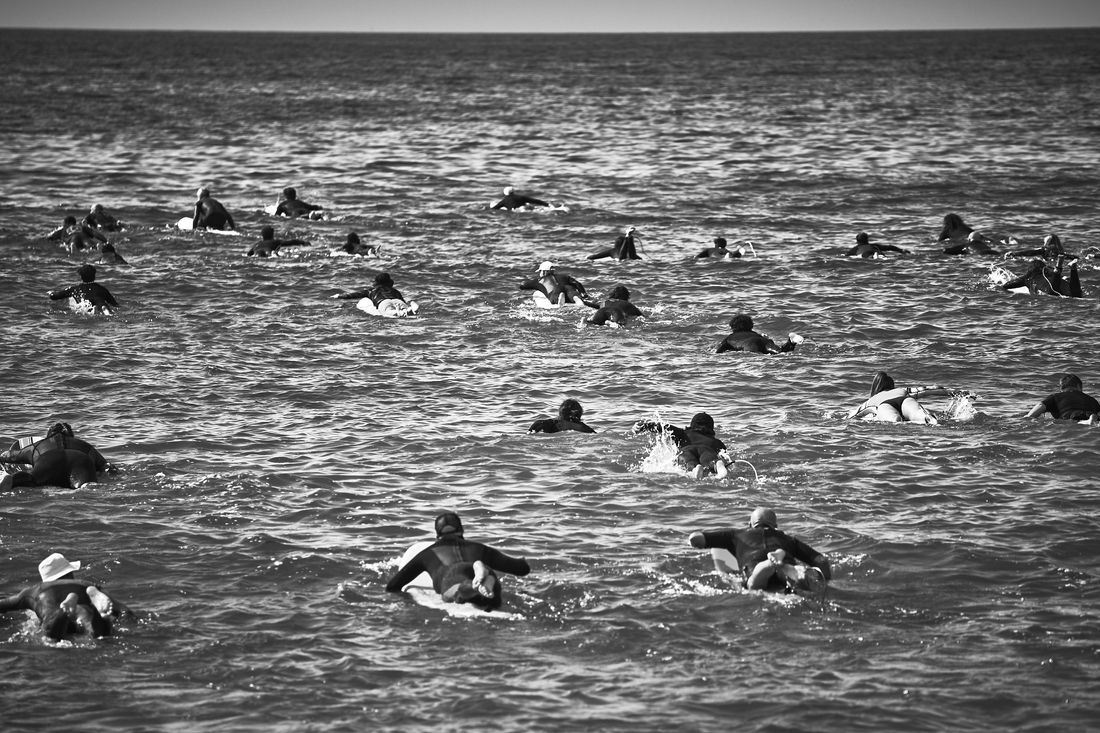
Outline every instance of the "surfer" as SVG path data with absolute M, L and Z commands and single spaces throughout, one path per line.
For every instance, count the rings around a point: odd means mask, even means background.
M 235 229 L 235 224 L 231 215 L 220 202 L 212 197 L 208 188 L 202 187 L 197 190 L 196 196 L 195 211 L 192 221 L 192 229 L 198 229 L 231 230 Z
M 527 559 L 511 557 L 487 545 L 465 539 L 463 527 L 459 516 L 452 512 L 443 512 L 435 518 L 436 541 L 411 559 L 388 582 L 385 589 L 389 592 L 399 592 L 424 571 L 431 576 L 433 586 L 445 602 L 470 603 L 488 610 L 495 610 L 501 606 L 501 582 L 495 573 L 503 572 L 522 577 L 531 572 Z
M 635 241 L 636 231 L 634 226 L 629 226 L 624 229 L 622 234 L 616 239 L 612 247 L 598 251 L 588 256 L 587 260 L 593 260 L 607 258 L 612 258 L 617 260 L 638 259 L 642 258 L 637 254 Z
M 48 295 L 52 301 L 71 298 L 79 305 L 85 304 L 89 307 L 99 311 L 104 311 L 118 306 L 118 302 L 105 286 L 95 282 L 96 268 L 90 264 L 85 264 L 76 270 L 82 282 L 67 288 L 49 291 Z
M 1024 274 L 1000 285 L 1002 290 L 1011 291 L 1025 286 L 1029 293 L 1035 295 L 1042 294 L 1076 298 L 1083 298 L 1077 259 L 1071 260 L 1068 281 L 1063 276 L 1065 256 L 1058 256 L 1055 267 L 1049 267 L 1043 259 L 1033 259 Z
M 705 248 L 695 255 L 695 259 L 703 259 L 707 258 L 720 259 L 739 258 L 743 256 L 743 249 L 739 247 L 737 250 L 729 250 L 727 240 L 723 237 L 717 237 L 713 239 L 713 246 Z
M 1042 245 L 1036 248 L 1004 252 L 1003 259 L 1039 257 L 1046 260 L 1055 260 L 1059 257 L 1065 257 L 1070 260 L 1077 258 L 1072 255 L 1067 255 L 1059 237 L 1055 234 L 1045 235 Z M 1018 244 L 1017 240 L 1011 239 L 1009 243 Z
M 719 479 L 728 477 L 728 467 L 732 460 L 723 441 L 715 436 L 713 417 L 704 412 L 700 412 L 693 416 L 688 428 L 684 429 L 659 421 L 639 421 L 633 427 L 633 433 L 647 432 L 668 433 L 679 451 L 676 460 L 698 480 L 711 471 Z
M 282 196 L 275 209 L 274 214 L 291 218 L 306 217 L 310 219 L 320 219 L 323 215 L 323 206 L 305 203 L 297 198 L 296 188 L 287 187 L 282 190 Z
M 278 256 L 279 249 L 283 247 L 306 247 L 311 246 L 310 242 L 298 239 L 284 240 L 278 240 L 274 238 L 274 227 L 267 225 L 261 228 L 261 241 L 253 245 L 247 253 L 247 256 L 254 256 L 263 257 Z
M 754 331 L 754 323 L 751 317 L 745 314 L 740 314 L 733 317 L 729 323 L 731 333 L 718 344 L 715 353 L 723 353 L 729 351 L 738 351 L 765 354 L 787 353 L 793 351 L 797 345 L 803 343 L 805 338 L 796 333 L 790 332 L 786 341 L 781 347 L 767 336 Z
M 356 232 L 349 232 L 345 242 L 336 252 L 343 252 L 350 255 L 373 256 L 378 255 L 380 250 L 380 246 L 363 244 Z
M 491 209 L 498 209 L 513 210 L 528 207 L 550 207 L 551 204 L 540 199 L 515 192 L 514 187 L 508 186 L 503 189 L 503 197 L 491 205 Z
M 557 271 L 553 262 L 543 261 L 537 269 L 537 278 L 525 281 L 518 286 L 520 290 L 533 290 L 543 293 L 551 304 L 581 303 L 593 308 L 599 308 L 598 304 L 589 299 L 585 286 L 573 277 L 567 274 Z
M 34 612 L 39 620 L 41 631 L 50 639 L 57 640 L 77 636 L 99 637 L 110 635 L 115 620 L 131 615 L 130 609 L 98 587 L 75 578 L 74 573 L 82 566 L 80 561 L 70 562 L 60 553 L 52 553 L 39 564 L 41 582 L 0 601 L 0 613 L 22 610 Z
M 0 454 L 0 463 L 30 465 L 31 469 L 3 475 L 0 479 L 0 489 L 4 490 L 27 486 L 56 486 L 75 489 L 96 481 L 98 472 L 115 472 L 114 468 L 94 446 L 74 435 L 72 428 L 68 423 L 59 422 L 50 427 L 45 437 L 38 440 L 25 439 L 17 443 L 10 449 Z
M 97 230 L 115 232 L 120 231 L 124 228 L 123 223 L 104 209 L 103 205 L 98 203 L 91 207 L 89 212 L 84 218 L 82 223 Z
M 849 249 L 846 254 L 848 256 L 857 256 L 863 258 L 872 258 L 881 257 L 886 252 L 896 252 L 906 254 L 906 250 L 892 245 L 872 243 L 869 236 L 866 232 L 860 232 L 856 237 L 856 245 Z
M 373 287 L 363 290 L 345 292 L 332 296 L 339 299 L 356 299 L 369 298 L 380 315 L 385 315 L 396 312 L 407 311 L 413 314 L 418 313 L 419 305 L 414 301 L 406 301 L 402 295 L 394 286 L 394 281 L 388 272 L 382 272 L 375 275 Z
M 101 243 L 108 243 L 106 235 L 82 221 L 78 223 L 75 216 L 69 215 L 63 221 L 62 226 L 56 229 L 46 237 L 50 240 L 64 245 L 71 255 L 88 250 L 96 250 Z
M 99 246 L 100 256 L 93 261 L 102 264 L 112 264 L 127 265 L 129 264 L 117 250 L 113 244 L 109 242 L 104 242 Z
M 614 327 L 620 327 L 626 324 L 630 317 L 644 317 L 643 313 L 629 300 L 631 292 L 621 284 L 614 287 L 609 294 L 608 298 L 596 312 L 584 319 L 583 323 L 587 325 L 601 325 L 608 324 Z
M 1049 413 L 1053 419 L 1087 420 L 1092 424 L 1100 423 L 1100 401 L 1083 392 L 1083 382 L 1076 374 L 1066 374 L 1059 379 L 1059 392 L 1051 394 L 1031 408 L 1025 417 L 1032 418 Z
M 559 406 L 557 419 L 547 418 L 536 420 L 528 430 L 528 434 L 539 433 L 552 433 L 568 431 L 573 431 L 585 433 L 595 433 L 596 431 L 582 421 L 583 408 L 577 399 L 567 398 Z
M 829 559 L 806 543 L 779 530 L 775 511 L 760 506 L 751 513 L 748 529 L 729 529 L 691 532 L 688 542 L 697 549 L 719 548 L 727 550 L 736 557 L 742 574 L 742 587 L 751 590 L 763 590 L 771 592 L 791 592 L 797 590 L 821 591 L 832 577 Z M 800 560 L 805 566 L 797 565 Z
M 950 390 L 936 384 L 923 386 L 896 387 L 894 381 L 887 373 L 880 371 L 874 376 L 870 392 L 870 397 L 849 413 L 847 417 L 851 419 L 864 418 L 873 415 L 876 420 L 890 422 L 911 422 L 923 424 L 938 424 L 938 419 L 921 405 L 917 398 L 926 395 L 949 395 L 959 393 L 955 390 Z

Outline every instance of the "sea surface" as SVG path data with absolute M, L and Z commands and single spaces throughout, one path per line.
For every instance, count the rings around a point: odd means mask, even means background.
M 0 715 L 4 731 L 564 731 L 1100 731 L 1100 429 L 1022 417 L 1070 371 L 1100 394 L 1100 269 L 1082 259 L 1083 299 L 1014 296 L 990 286 L 988 258 L 944 256 L 935 240 L 945 213 L 1027 247 L 1056 232 L 1072 253 L 1100 243 L 1100 30 L 744 35 L 365 35 L 157 33 L 0 30 L 0 370 L 0 435 L 17 439 L 64 419 L 122 469 L 85 489 L 35 488 L 0 493 L 0 595 L 36 582 L 38 561 L 55 550 L 84 562 L 84 574 L 138 611 L 112 638 L 49 645 L 22 612 L 0 617 Z M 504 577 L 507 620 L 455 618 L 383 589 L 408 544 L 431 537 L 433 516 L 449 508 L 461 514 L 469 536 L 531 561 L 529 577 Z M 824 603 L 740 592 L 686 541 L 690 531 L 743 525 L 759 505 L 774 507 L 782 528 L 831 557 L 835 577 Z M 45 292 L 74 283 L 84 260 L 43 239 L 66 217 L 99 202 L 129 225 L 111 239 L 130 265 L 100 265 L 98 278 L 122 304 L 113 317 L 78 316 Z M 646 316 L 623 329 L 583 328 L 578 310 L 539 311 L 518 287 L 546 259 L 581 280 L 597 298 L 623 283 Z M 694 479 L 676 468 L 666 447 L 630 429 L 639 418 L 683 424 L 706 410 L 740 462 L 730 480 Z M 938 384 L 978 395 L 964 410 L 933 398 L 939 426 L 845 421 L 880 369 L 902 384 Z M 381 270 L 422 307 L 418 319 L 374 319 L 334 294 L 366 287 Z M 713 352 L 739 312 L 780 342 L 792 330 L 807 342 L 778 357 Z M 241 236 L 177 230 L 204 184 L 236 217 Z M 596 434 L 527 435 L 567 397 L 579 399 Z M 265 212 L 286 185 L 327 211 L 324 221 L 277 220 Z M 263 225 L 313 244 L 270 260 L 245 257 Z M 556 211 L 505 212 L 488 209 L 506 185 L 561 205 Z M 639 231 L 640 262 L 586 261 L 632 224 Z M 845 257 L 858 231 L 909 252 L 873 261 Z M 719 263 L 692 259 L 718 235 L 757 254 Z M 378 258 L 330 255 L 351 230 L 382 249 Z

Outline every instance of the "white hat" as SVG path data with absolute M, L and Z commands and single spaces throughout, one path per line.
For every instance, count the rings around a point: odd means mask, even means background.
M 634 226 L 628 226 L 624 228 L 624 234 L 629 235 L 637 230 L 635 228 Z
M 544 261 L 539 265 L 538 270 L 540 272 L 549 270 L 554 269 L 555 265 L 549 261 Z
M 39 571 L 43 582 L 47 582 L 55 580 L 71 572 L 78 570 L 81 565 L 81 561 L 70 562 L 60 553 L 53 553 L 43 560 L 39 565 Z

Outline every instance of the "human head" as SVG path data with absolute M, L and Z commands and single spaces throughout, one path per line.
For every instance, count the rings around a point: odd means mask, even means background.
M 461 521 L 457 514 L 453 512 L 443 512 L 436 517 L 435 522 L 435 530 L 439 538 L 448 535 L 463 536 L 463 529 Z
M 356 245 L 360 244 L 360 239 L 356 232 L 348 232 L 346 243 L 349 244 Z
M 1064 254 L 1065 251 L 1059 237 L 1055 234 L 1050 234 L 1045 237 L 1043 247 L 1044 250 L 1047 255 L 1057 255 Z
M 719 248 L 724 249 L 727 247 L 727 240 L 723 237 L 716 237 L 713 241 L 714 245 Z
M 772 529 L 778 529 L 778 524 L 776 515 L 773 510 L 763 507 L 758 507 L 752 513 L 750 517 L 750 527 L 768 526 Z
M 96 268 L 90 264 L 86 264 L 77 269 L 77 272 L 83 282 L 93 282 L 96 275 Z
M 117 252 L 113 244 L 109 242 L 105 242 L 100 245 L 100 251 L 104 253 L 112 253 Z
M 210 192 L 208 188 L 204 187 L 201 187 L 197 190 L 196 197 L 199 200 L 210 196 Z
M 977 242 L 984 241 L 985 237 L 977 230 L 971 230 L 967 237 L 967 242 Z
M 49 582 L 63 578 L 78 570 L 81 566 L 81 561 L 70 562 L 60 553 L 53 553 L 40 562 L 39 567 L 40 576 L 43 582 Z
M 73 436 L 73 430 L 69 424 L 64 422 L 58 422 L 50 427 L 47 432 L 47 437 L 60 434 L 61 435 L 66 435 Z
M 890 390 L 895 388 L 894 380 L 885 372 L 880 371 L 875 374 L 873 379 L 870 393 L 872 397 L 880 392 Z
M 624 285 L 616 285 L 610 292 L 608 297 L 611 299 L 625 300 L 629 300 L 630 296 L 629 290 Z
M 944 216 L 943 223 L 945 227 L 960 228 L 967 228 L 960 216 L 954 213 L 950 213 Z
M 538 267 L 538 273 L 542 276 L 546 276 L 555 269 L 555 265 L 549 261 L 543 261 Z
M 626 226 L 623 231 L 625 236 L 630 236 L 634 234 L 636 230 L 634 226 Z
M 63 222 L 63 226 L 68 226 L 75 225 L 77 222 L 76 217 L 72 215 L 69 215 L 64 218 Z
M 1059 380 L 1059 386 L 1061 391 L 1083 391 L 1083 386 L 1082 382 L 1078 376 L 1074 374 L 1066 374 Z
M 857 244 L 869 244 L 869 235 L 865 232 L 861 232 L 857 234 L 856 239 Z
M 283 189 L 283 195 L 286 200 L 296 200 L 296 192 L 295 188 L 291 187 L 287 187 Z
M 89 213 L 97 214 L 103 212 L 103 205 L 98 203 L 92 206 Z
M 710 415 L 704 412 L 700 412 L 693 416 L 689 425 L 689 430 L 713 435 L 714 431 L 714 420 Z
M 274 229 L 271 225 L 266 225 L 261 228 L 261 236 L 263 240 L 274 240 Z
M 735 316 L 730 320 L 729 325 L 733 332 L 751 331 L 754 327 L 754 323 L 751 317 L 745 314 L 740 314 Z
M 392 277 L 386 272 L 382 272 L 375 275 L 374 280 L 374 284 L 381 286 L 388 287 L 393 285 Z
M 580 421 L 583 414 L 583 408 L 577 399 L 568 398 L 563 401 L 560 406 L 558 412 L 560 418 L 566 420 L 575 422 Z

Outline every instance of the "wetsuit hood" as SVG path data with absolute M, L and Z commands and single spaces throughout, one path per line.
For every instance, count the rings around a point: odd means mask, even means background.
M 729 323 L 731 331 L 736 332 L 752 331 L 754 327 L 754 323 L 751 317 L 747 315 L 741 314 L 732 318 Z
M 629 300 L 630 294 L 629 290 L 624 285 L 618 285 L 610 291 L 609 296 L 610 299 Z
M 583 414 L 583 408 L 579 402 L 575 399 L 570 398 L 563 401 L 559 408 L 558 414 L 561 419 L 572 422 L 579 422 Z
M 445 512 L 438 515 L 435 520 L 435 528 L 437 536 L 441 537 L 449 535 L 458 536 L 463 536 L 463 529 L 461 521 L 457 514 L 453 512 Z
M 90 264 L 86 264 L 78 268 L 77 272 L 83 282 L 93 282 L 96 275 L 96 268 Z
M 702 412 L 694 415 L 688 429 L 692 431 L 703 433 L 709 435 L 714 435 L 714 420 L 709 414 Z
M 386 287 L 390 287 L 394 284 L 391 276 L 387 272 L 383 272 L 376 275 L 374 279 L 375 285 Z

